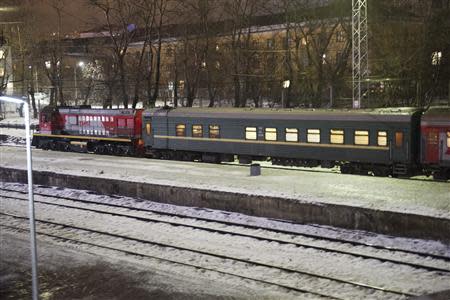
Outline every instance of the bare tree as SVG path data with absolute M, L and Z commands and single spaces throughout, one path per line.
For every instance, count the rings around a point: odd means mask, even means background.
M 92 6 L 102 11 L 104 16 L 108 32 L 108 37 L 111 41 L 111 46 L 118 69 L 118 75 L 120 79 L 119 83 L 120 87 L 123 107 L 127 108 L 129 104 L 128 87 L 128 82 L 129 80 L 127 72 L 125 58 L 129 49 L 130 43 L 132 42 L 135 35 L 137 26 L 133 23 L 137 15 L 137 7 L 133 1 L 107 0 L 89 0 Z

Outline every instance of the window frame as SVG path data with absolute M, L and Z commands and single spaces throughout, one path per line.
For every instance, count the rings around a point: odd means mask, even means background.
M 179 123 L 181 124 L 176 124 L 175 129 L 175 136 L 180 137 L 185 137 L 186 135 L 186 124 Z M 182 134 L 180 134 L 180 129 L 182 129 Z
M 299 142 L 299 132 L 298 128 L 285 128 L 285 141 L 291 143 L 295 143 Z M 295 140 L 292 140 L 288 139 L 288 135 L 289 136 L 291 135 L 295 135 Z M 289 130 L 292 130 L 292 132 L 289 132 Z
M 330 144 L 334 144 L 341 145 L 345 144 L 345 131 L 342 129 L 330 129 Z M 335 137 L 342 137 L 342 141 L 340 143 L 340 139 L 338 142 L 332 140 L 333 135 Z
M 257 127 L 251 126 L 246 126 L 245 129 L 245 140 L 257 140 Z M 252 133 L 252 137 L 254 132 L 254 138 L 249 138 L 249 133 Z
M 377 133 L 377 146 L 383 147 L 387 147 L 389 143 L 388 142 L 388 132 L 385 130 L 378 130 Z M 385 143 L 380 143 L 380 138 L 384 138 L 385 139 Z M 381 135 L 383 133 L 386 135 Z
M 267 141 L 277 141 L 278 139 L 277 128 L 275 127 L 266 127 L 268 128 L 264 128 L 264 140 Z M 269 137 L 274 133 L 275 134 L 275 138 L 267 138 L 269 133 Z
M 308 142 L 306 143 L 319 144 L 321 143 L 321 130 L 318 128 L 309 128 L 306 133 L 307 137 L 306 141 Z M 314 136 L 318 136 L 318 141 L 315 141 L 311 138 Z M 313 131 L 318 131 L 316 132 L 311 132 Z
M 220 125 L 217 125 L 213 124 L 208 126 L 208 134 L 209 138 L 220 138 Z M 211 133 L 215 132 L 214 133 L 214 134 Z M 212 128 L 215 127 L 217 128 Z
M 191 133 L 192 137 L 201 138 L 203 138 L 203 125 L 199 124 L 193 124 L 191 128 Z M 197 133 L 195 133 L 195 130 L 197 130 Z M 198 132 L 198 127 L 200 129 Z M 195 129 L 196 127 L 197 129 Z
M 353 138 L 354 145 L 359 146 L 366 146 L 370 145 L 370 131 L 368 130 L 358 129 L 360 130 L 354 130 L 354 140 Z M 367 143 L 363 143 L 357 142 L 357 137 L 367 137 Z M 363 132 L 368 133 L 366 134 L 360 134 Z

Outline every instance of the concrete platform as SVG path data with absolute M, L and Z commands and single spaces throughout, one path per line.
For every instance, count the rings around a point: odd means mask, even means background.
M 35 150 L 33 154 L 35 173 L 35 183 L 91 190 L 108 194 L 117 194 L 181 205 L 205 207 L 239 212 L 259 216 L 288 220 L 301 223 L 315 223 L 353 229 L 358 229 L 401 236 L 443 240 L 450 243 L 450 182 L 435 182 L 421 178 L 411 180 L 337 174 L 329 171 L 303 170 L 263 169 L 261 176 L 250 177 L 249 166 L 223 165 L 103 156 Z M 16 147 L 0 147 L 1 162 L 0 181 L 26 182 L 25 161 L 25 149 Z

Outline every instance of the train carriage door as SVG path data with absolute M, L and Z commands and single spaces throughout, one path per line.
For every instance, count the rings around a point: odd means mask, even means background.
M 425 136 L 425 145 L 426 143 L 425 150 L 425 161 L 429 163 L 437 163 L 440 159 L 439 148 L 440 144 L 439 139 L 439 131 L 435 128 L 431 128 L 426 131 Z
M 143 133 L 145 136 L 144 140 L 146 141 L 146 144 L 151 145 L 155 144 L 154 143 L 154 130 L 153 126 L 152 119 L 151 117 L 146 117 L 144 123 L 144 131 Z
M 392 158 L 394 162 L 399 162 L 409 158 L 408 156 L 407 149 L 406 136 L 404 131 L 399 130 L 395 130 L 393 133 L 393 140 L 391 144 Z

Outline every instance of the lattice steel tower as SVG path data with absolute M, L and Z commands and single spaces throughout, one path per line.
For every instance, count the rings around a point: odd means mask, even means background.
M 361 108 L 361 101 L 364 91 L 362 88 L 364 88 L 368 74 L 368 36 L 367 13 L 367 0 L 352 0 L 352 77 L 353 93 L 352 97 L 353 101 L 353 108 Z

